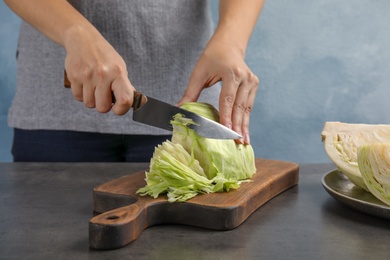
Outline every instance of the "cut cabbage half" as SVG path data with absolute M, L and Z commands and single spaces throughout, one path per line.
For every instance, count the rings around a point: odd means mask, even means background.
M 236 144 L 234 140 L 225 140 L 211 139 L 200 136 L 192 129 L 189 126 L 194 123 L 192 119 L 186 118 L 181 114 L 177 114 L 171 122 L 173 128 L 172 141 L 168 140 L 157 146 L 151 159 L 149 172 L 146 172 L 146 181 L 147 185 L 136 192 L 142 195 L 149 195 L 155 198 L 163 193 L 167 193 L 169 202 L 180 201 L 185 201 L 199 194 L 228 191 L 231 189 L 238 189 L 241 183 L 249 180 L 256 172 L 255 157 L 253 149 L 251 145 L 244 145 Z M 182 108 L 193 112 L 218 122 L 219 120 L 219 112 L 211 105 L 206 103 L 192 102 L 183 104 Z
M 325 150 L 330 159 L 335 163 L 339 170 L 345 174 L 352 183 L 368 191 L 369 191 L 360 172 L 358 164 L 357 154 L 359 146 L 366 144 L 379 143 L 390 143 L 390 125 L 358 124 L 353 124 L 338 122 L 326 122 L 322 134 L 322 139 L 324 143 Z
M 380 143 L 376 144 L 364 145 L 360 146 L 358 150 L 358 165 L 364 181 L 367 187 L 372 194 L 387 205 L 390 205 L 390 143 Z

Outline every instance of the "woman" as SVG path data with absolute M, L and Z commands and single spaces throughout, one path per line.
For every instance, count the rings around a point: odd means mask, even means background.
M 9 7 L 26 22 L 21 25 L 18 49 L 18 70 L 16 94 L 9 113 L 9 125 L 14 128 L 13 161 L 148 161 L 156 145 L 169 138 L 169 132 L 139 124 L 131 120 L 131 108 L 134 90 L 170 103 L 179 105 L 188 101 L 204 101 L 220 107 L 221 123 L 244 136 L 238 143 L 249 144 L 249 119 L 259 81 L 245 63 L 244 58 L 247 44 L 263 5 L 263 0 L 221 0 L 218 24 L 214 34 L 207 1 L 199 0 L 186 1 L 138 0 L 131 1 L 81 0 L 27 0 L 5 0 Z M 71 84 L 71 92 L 63 87 L 63 74 L 65 68 Z M 211 86 L 222 80 L 222 90 Z M 112 106 L 112 92 L 117 101 Z

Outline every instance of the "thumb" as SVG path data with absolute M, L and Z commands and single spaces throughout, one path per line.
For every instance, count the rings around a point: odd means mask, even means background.
M 203 88 L 204 83 L 201 77 L 195 72 L 193 72 L 190 78 L 189 83 L 185 92 L 182 98 L 177 104 L 177 106 L 181 106 L 183 104 L 187 102 L 196 102 L 198 99 Z

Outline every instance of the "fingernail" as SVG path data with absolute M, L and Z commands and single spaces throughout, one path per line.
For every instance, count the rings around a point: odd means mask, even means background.
M 245 134 L 244 139 L 244 144 L 249 145 L 250 143 L 250 135 L 249 134 Z
M 244 144 L 244 139 L 242 138 L 237 139 L 235 140 L 237 144 Z M 238 134 L 242 136 L 243 135 L 239 132 L 237 132 Z

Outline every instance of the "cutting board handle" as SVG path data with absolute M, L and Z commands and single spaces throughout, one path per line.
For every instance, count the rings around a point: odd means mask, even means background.
M 141 201 L 137 201 L 136 203 L 123 207 L 112 210 L 96 216 L 91 219 L 89 223 L 89 242 L 91 248 L 100 249 L 113 249 L 122 247 L 136 239 L 147 226 L 145 214 L 146 204 Z

